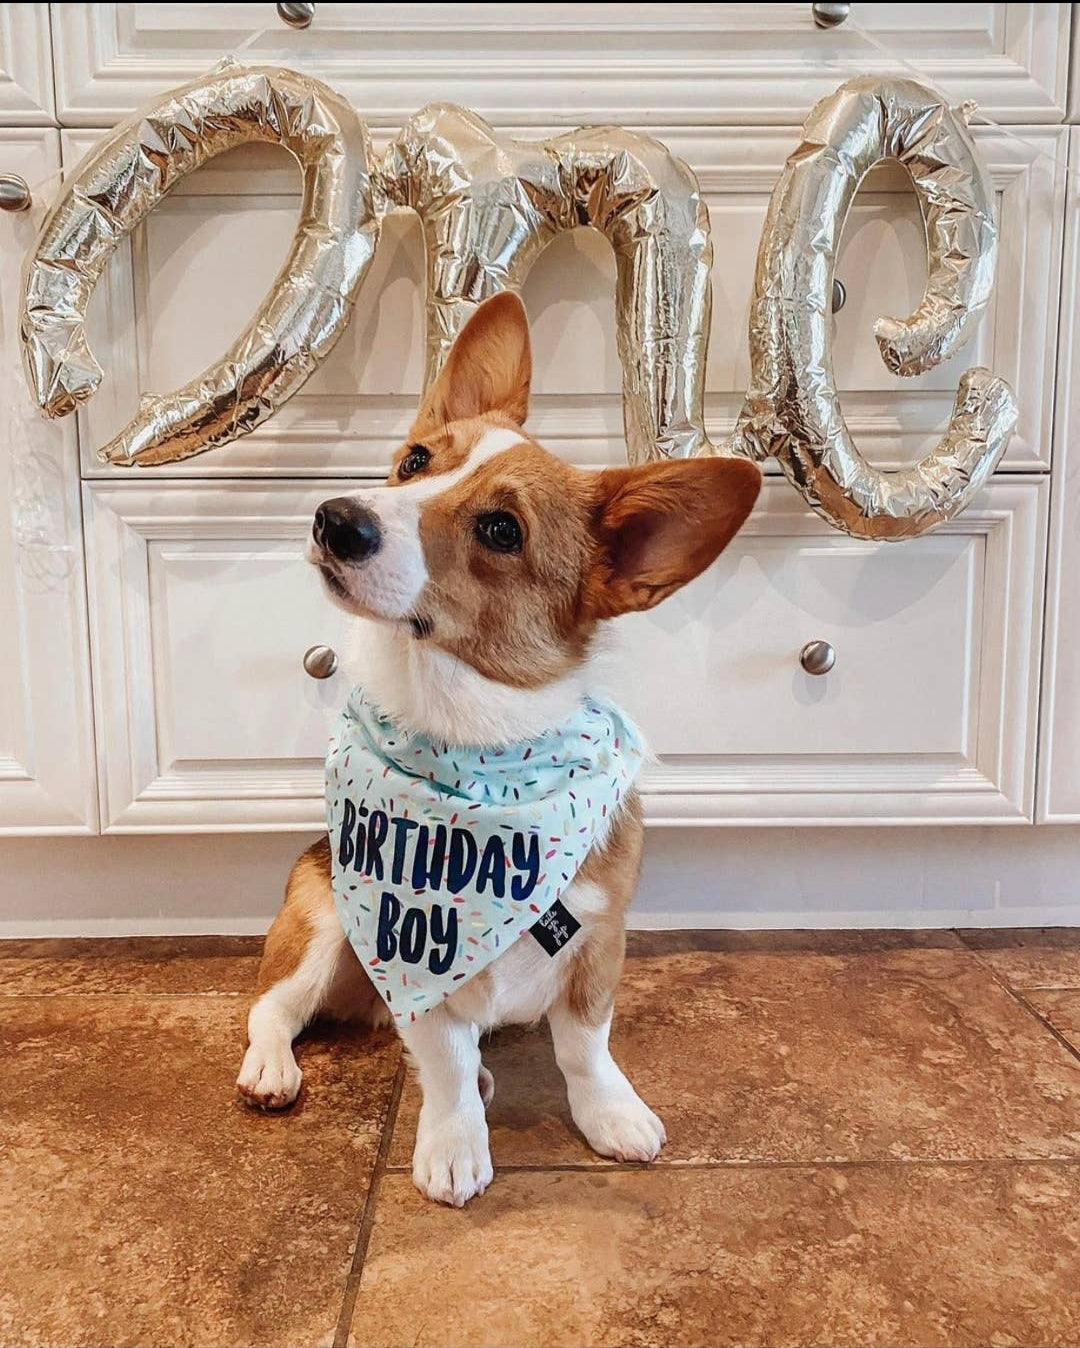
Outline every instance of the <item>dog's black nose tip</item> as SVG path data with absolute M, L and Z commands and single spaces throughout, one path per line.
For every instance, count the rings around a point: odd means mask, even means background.
M 315 542 L 336 558 L 345 561 L 360 561 L 376 552 L 381 542 L 381 533 L 377 518 L 370 510 L 351 498 L 342 497 L 323 502 L 315 512 L 312 533 Z

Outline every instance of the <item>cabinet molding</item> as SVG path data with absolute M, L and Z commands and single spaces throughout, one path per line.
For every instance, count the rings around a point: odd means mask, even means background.
M 52 124 L 54 117 L 53 81 L 49 4 L 15 3 L 0 6 L 0 51 L 3 55 L 3 67 L 0 71 L 0 126 Z
M 1080 631 L 1080 454 L 1077 443 L 1080 432 L 1080 314 L 1076 302 L 1076 289 L 1080 282 L 1080 189 L 1074 179 L 1068 194 L 1063 295 L 1069 297 L 1062 319 L 1058 367 L 1053 484 L 1051 497 L 1039 760 L 1038 823 L 1080 823 Z M 1071 129 L 1070 162 L 1074 169 L 1080 159 L 1080 128 Z

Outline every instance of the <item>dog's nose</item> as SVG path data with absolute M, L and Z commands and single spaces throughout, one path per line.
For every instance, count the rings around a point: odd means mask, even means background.
M 349 497 L 339 497 L 322 503 L 315 512 L 312 533 L 315 542 L 336 558 L 346 561 L 360 561 L 376 552 L 381 542 L 381 533 L 377 518 L 369 509 Z

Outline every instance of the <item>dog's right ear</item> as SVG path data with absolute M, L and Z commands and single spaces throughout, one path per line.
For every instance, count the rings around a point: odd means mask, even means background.
M 521 300 L 514 292 L 502 292 L 486 300 L 477 308 L 455 340 L 442 370 L 425 396 L 410 433 L 410 440 L 422 441 L 425 436 L 449 423 L 496 412 L 523 426 L 527 416 L 532 363 L 527 315 Z

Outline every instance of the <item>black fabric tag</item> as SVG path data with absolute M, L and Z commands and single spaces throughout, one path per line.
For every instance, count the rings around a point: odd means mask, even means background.
M 554 957 L 573 937 L 580 929 L 580 923 L 567 909 L 560 900 L 556 900 L 552 905 L 530 929 L 530 933 L 550 956 Z

